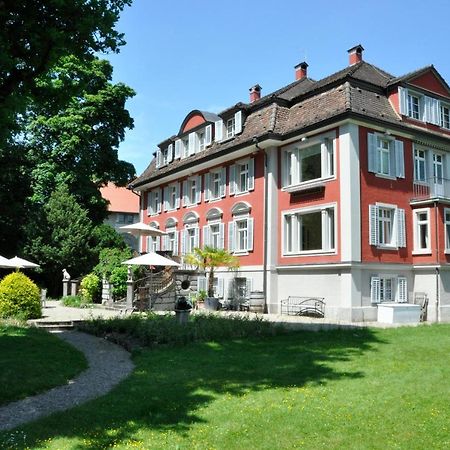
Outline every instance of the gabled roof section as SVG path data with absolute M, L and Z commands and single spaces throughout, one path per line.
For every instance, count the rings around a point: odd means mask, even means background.
M 108 201 L 108 212 L 129 213 L 139 213 L 139 197 L 125 187 L 116 187 L 113 183 L 109 183 L 105 186 L 100 188 L 100 191 L 103 198 Z
M 181 125 L 178 135 L 180 135 L 204 123 L 209 122 L 214 122 L 222 119 L 219 116 L 213 113 L 197 110 L 193 110 L 186 116 Z
M 438 94 L 446 96 L 450 96 L 450 87 L 444 79 L 435 68 L 433 65 L 429 65 L 422 68 L 393 79 L 389 84 L 389 86 L 401 83 L 405 83 L 414 85 L 437 93 Z

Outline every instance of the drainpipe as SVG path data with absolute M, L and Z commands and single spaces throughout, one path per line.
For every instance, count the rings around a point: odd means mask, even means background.
M 265 150 L 260 147 L 258 143 L 258 139 L 255 137 L 253 141 L 257 150 L 263 151 L 264 159 L 264 218 L 263 233 L 264 237 L 263 242 L 263 285 L 264 305 L 263 312 L 266 313 L 268 312 L 267 301 L 267 256 L 268 250 L 267 246 L 268 214 L 268 184 L 267 177 L 268 179 L 267 156 Z
M 438 230 L 438 214 L 437 201 L 434 201 L 435 219 L 435 225 L 436 247 L 436 267 L 435 271 L 436 279 L 436 305 L 435 318 L 436 322 L 440 322 L 440 307 L 439 284 L 439 273 L 440 275 L 439 266 L 439 255 L 440 245 Z

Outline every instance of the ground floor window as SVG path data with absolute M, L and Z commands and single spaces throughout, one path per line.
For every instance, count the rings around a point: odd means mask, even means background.
M 397 277 L 393 276 L 376 275 L 371 277 L 371 285 L 370 294 L 372 303 L 391 302 L 407 302 L 407 281 L 406 277 L 400 276 Z
M 283 217 L 284 223 L 284 238 L 283 255 L 295 254 L 333 251 L 335 251 L 335 208 L 329 206 L 313 210 L 308 209 L 285 213 Z

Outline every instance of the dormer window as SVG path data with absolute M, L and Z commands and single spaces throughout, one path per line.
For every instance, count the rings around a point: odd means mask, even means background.
M 448 129 L 450 129 L 450 106 L 445 104 L 441 104 L 441 110 L 440 123 L 441 127 Z
M 408 93 L 407 100 L 407 115 L 412 118 L 415 119 L 419 120 L 420 118 L 420 98 L 417 96 L 410 93 Z
M 235 134 L 235 117 L 228 119 L 226 123 L 226 137 L 229 138 L 233 137 Z
M 241 111 L 237 111 L 232 117 L 224 121 L 224 129 L 225 139 L 229 139 L 242 132 L 242 113 Z M 216 127 L 217 129 L 217 124 Z

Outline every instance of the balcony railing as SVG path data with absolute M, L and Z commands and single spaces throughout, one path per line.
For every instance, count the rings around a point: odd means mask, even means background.
M 438 198 L 436 199 L 443 198 L 450 199 L 450 180 L 436 177 L 433 177 L 423 181 L 414 181 L 413 192 L 413 196 L 411 200 L 422 200 L 431 199 Z

